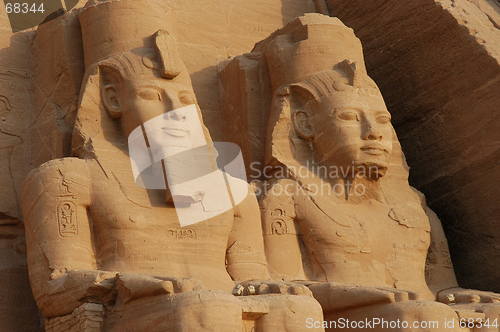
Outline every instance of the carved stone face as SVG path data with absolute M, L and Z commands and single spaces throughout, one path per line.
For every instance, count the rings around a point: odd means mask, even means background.
M 353 92 L 338 92 L 323 98 L 312 113 L 311 123 L 313 132 L 313 145 L 317 161 L 329 166 L 342 167 L 349 170 L 353 165 L 356 170 L 363 170 L 367 176 L 377 178 L 384 175 L 387 169 L 392 150 L 393 128 L 390 121 L 391 117 L 379 92 L 374 95 L 359 94 Z
M 123 131 L 127 137 L 135 128 L 142 125 L 147 121 L 167 112 L 180 108 L 187 105 L 195 104 L 196 100 L 192 86 L 174 79 L 170 80 L 160 78 L 153 75 L 141 75 L 130 79 L 122 80 L 121 84 L 117 85 L 108 85 L 105 89 L 105 97 L 108 110 L 111 109 L 111 113 L 119 112 Z M 168 119 L 172 124 L 172 134 L 178 137 L 182 136 L 181 123 L 183 119 L 173 116 Z M 176 127 L 180 127 L 177 133 L 175 130 Z

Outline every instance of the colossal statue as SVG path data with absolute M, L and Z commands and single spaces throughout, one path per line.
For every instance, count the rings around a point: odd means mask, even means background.
M 395 331 L 466 331 L 460 325 L 470 326 L 490 325 L 491 331 L 497 331 L 500 311 L 500 294 L 489 292 L 463 289 L 458 286 L 449 255 L 447 241 L 439 219 L 427 206 L 423 195 L 408 184 L 408 168 L 381 93 L 365 69 L 361 44 L 352 31 L 337 19 L 317 14 L 305 14 L 256 45 L 252 53 L 237 57 L 223 67 L 220 76 L 225 92 L 226 112 L 242 110 L 240 127 L 246 131 L 240 137 L 261 137 L 262 144 L 247 144 L 245 154 L 253 158 L 250 175 L 255 180 L 265 180 L 260 187 L 260 193 L 266 254 L 272 278 L 293 281 L 303 281 L 321 304 L 325 315 L 325 322 L 310 322 L 311 326 L 335 327 L 341 317 L 356 321 L 384 319 L 388 322 L 405 321 L 409 326 L 393 326 Z M 440 326 L 413 326 L 423 321 L 436 321 Z M 267 131 L 263 140 L 261 129 L 267 121 Z M 373 330 L 389 330 L 377 324 Z M 252 281 L 242 287 L 252 287 Z M 233 135 L 234 141 L 244 145 Z
M 92 1 L 79 13 L 82 35 L 86 74 L 83 81 L 72 147 L 74 157 L 49 161 L 31 172 L 25 181 L 22 197 L 22 208 L 26 226 L 27 252 L 30 280 L 37 305 L 46 319 L 46 329 L 50 331 L 88 331 L 95 329 L 109 331 L 303 331 L 305 318 L 323 319 L 321 308 L 305 285 L 291 283 L 266 281 L 258 283 L 257 289 L 236 287 L 234 283 L 252 279 L 269 280 L 264 251 L 259 208 L 253 191 L 247 184 L 245 198 L 231 209 L 214 214 L 206 220 L 181 227 L 178 216 L 182 211 L 171 203 L 179 195 L 188 207 L 199 203 L 206 210 L 211 206 L 203 194 L 184 195 L 179 188 L 173 191 L 168 182 L 182 177 L 177 167 L 175 175 L 169 174 L 168 162 L 160 163 L 165 189 L 148 189 L 138 184 L 129 154 L 132 133 L 142 134 L 148 148 L 152 148 L 162 136 L 151 135 L 147 130 L 151 120 L 160 119 L 161 133 L 172 136 L 172 144 L 161 153 L 183 152 L 192 143 L 183 123 L 186 119 L 180 109 L 193 109 L 201 136 L 206 142 L 204 166 L 214 167 L 215 154 L 208 130 L 203 125 L 189 75 L 176 48 L 175 40 L 168 32 L 162 10 L 155 1 L 122 0 L 118 1 Z M 184 164 L 186 169 L 197 168 L 194 161 Z M 257 293 L 266 295 L 247 296 Z

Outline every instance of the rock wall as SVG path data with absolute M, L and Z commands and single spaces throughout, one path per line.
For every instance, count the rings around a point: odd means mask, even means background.
M 21 161 L 24 157 L 24 148 L 26 140 L 24 128 L 28 125 L 31 106 L 30 62 L 29 47 L 33 35 L 32 31 L 12 34 L 6 14 L 1 9 L 0 14 L 0 183 L 1 187 L 0 194 L 0 286 L 0 331 L 40 331 L 40 322 L 37 310 L 32 297 L 27 274 L 25 257 L 24 230 L 19 216 L 17 199 L 18 185 L 24 176 L 24 166 Z
M 339 17 L 346 25 L 351 26 L 362 41 L 369 73 L 379 85 L 394 119 L 394 123 L 407 158 L 412 184 L 425 193 L 429 203 L 444 223 L 459 280 L 463 286 L 500 291 L 500 229 L 498 225 L 500 217 L 500 207 L 498 203 L 500 174 L 499 157 L 500 125 L 498 107 L 500 100 L 500 29 L 500 6 L 497 0 L 415 0 L 410 1 L 390 0 L 326 0 L 331 15 Z

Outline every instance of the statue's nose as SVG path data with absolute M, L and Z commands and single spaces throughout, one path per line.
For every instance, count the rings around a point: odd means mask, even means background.
M 165 104 L 166 110 L 167 112 L 173 110 L 177 109 L 182 107 L 183 105 L 176 93 L 175 92 L 168 92 L 166 93 Z
M 185 116 L 182 115 L 175 112 L 171 112 L 169 117 L 171 120 L 180 121 L 185 119 Z
M 178 120 L 180 119 L 177 113 L 171 113 L 173 114 L 169 117 L 174 120 Z
M 362 138 L 366 140 L 374 140 L 381 141 L 383 137 L 381 132 L 377 125 L 372 123 L 369 120 L 365 125 L 364 133 Z

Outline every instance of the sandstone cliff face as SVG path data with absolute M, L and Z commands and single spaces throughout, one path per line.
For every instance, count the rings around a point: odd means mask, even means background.
M 0 286 L 0 331 L 37 331 L 40 327 L 38 313 L 32 297 L 26 269 L 24 235 L 24 231 L 18 211 L 17 189 L 24 176 L 23 158 L 26 139 L 24 129 L 29 122 L 29 113 L 31 109 L 30 63 L 29 48 L 32 36 L 32 32 L 24 32 L 13 35 L 6 15 L 2 10 L 0 14 L 0 182 L 1 186 L 0 195 Z
M 330 14 L 339 17 L 346 25 L 351 26 L 362 41 L 369 73 L 379 85 L 394 119 L 394 123 L 411 169 L 411 182 L 425 193 L 430 206 L 438 213 L 446 229 L 457 274 L 463 286 L 500 291 L 500 282 L 500 229 L 498 225 L 500 214 L 500 205 L 498 205 L 500 170 L 498 166 L 500 130 L 498 107 L 500 100 L 500 38 L 499 21 L 500 6 L 497 1 L 463 0 L 419 0 L 413 1 L 385 0 L 366 1 L 327 0 Z

